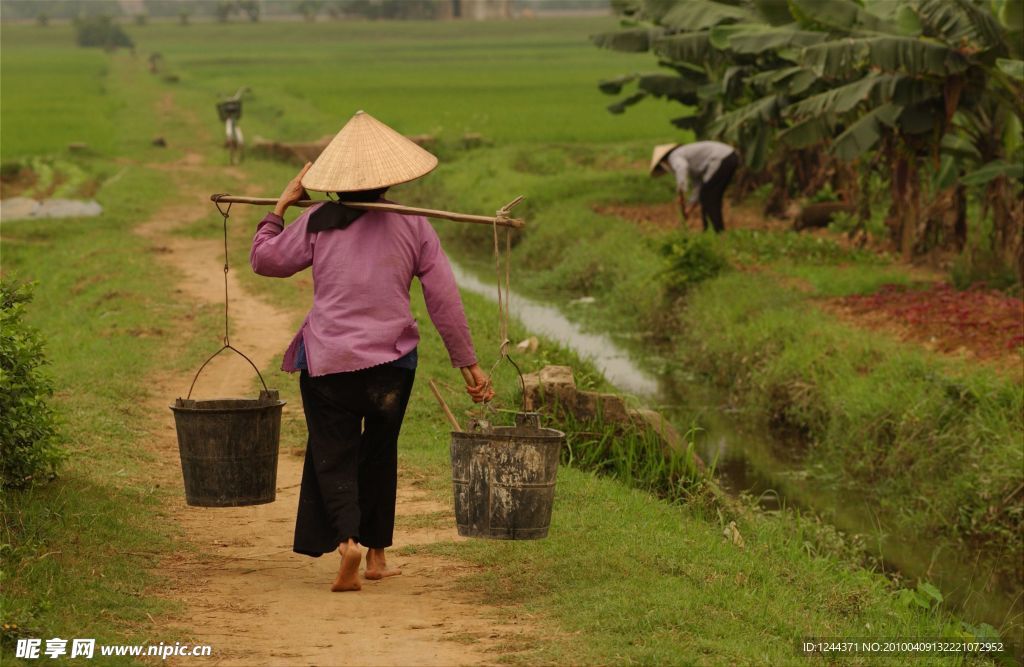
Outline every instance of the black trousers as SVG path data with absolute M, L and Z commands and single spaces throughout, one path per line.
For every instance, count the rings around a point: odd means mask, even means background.
M 340 544 L 351 538 L 368 547 L 381 548 L 392 546 L 397 484 L 397 442 L 416 371 L 385 365 L 363 370 L 312 377 L 302 370 L 300 386 L 309 436 L 301 485 L 293 548 L 295 552 L 317 557 L 337 549 Z
M 724 231 L 724 225 L 722 209 L 725 189 L 731 181 L 739 163 L 739 157 L 735 152 L 722 160 L 718 168 L 707 181 L 701 187 L 699 198 L 702 213 L 703 229 L 707 230 L 710 223 L 714 230 L 719 233 Z

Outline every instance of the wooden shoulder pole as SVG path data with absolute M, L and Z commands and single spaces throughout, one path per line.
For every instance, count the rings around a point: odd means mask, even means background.
M 386 211 L 469 223 L 505 226 L 517 229 L 523 228 L 526 224 L 524 220 L 515 218 L 510 218 L 503 215 L 495 216 L 484 216 L 407 206 L 395 203 L 370 202 L 340 202 L 352 208 L 370 211 Z M 277 199 L 236 196 L 228 194 L 215 194 L 210 196 L 211 201 L 218 203 L 230 203 L 271 206 L 277 204 Z M 300 200 L 293 205 L 304 208 L 321 203 L 327 200 Z M 507 211 L 520 202 L 523 197 L 519 197 L 503 207 L 502 211 Z

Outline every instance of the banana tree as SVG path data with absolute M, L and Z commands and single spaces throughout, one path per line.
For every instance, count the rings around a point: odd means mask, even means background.
M 943 169 L 942 147 L 965 135 L 962 128 L 992 126 L 983 119 L 996 119 L 998 137 L 1014 125 L 1019 135 L 1022 89 L 1011 74 L 1019 53 L 994 14 L 981 3 L 970 0 L 906 0 L 900 3 L 877 2 L 879 23 L 854 30 L 844 38 L 804 48 L 797 61 L 831 88 L 784 110 L 793 123 L 779 138 L 795 146 L 818 139 L 831 139 L 831 152 L 843 159 L 855 159 L 879 147 L 887 159 L 892 187 L 891 226 L 895 242 L 905 258 L 927 247 L 927 217 L 920 215 L 922 186 Z M 1016 172 L 1008 161 L 1007 143 L 993 143 L 979 132 L 974 133 L 974 148 L 985 165 L 963 164 L 986 169 L 983 173 L 959 171 L 951 186 L 969 186 L 990 174 L 1000 189 L 995 212 L 998 242 L 1010 254 L 1020 254 L 1018 234 L 1013 233 L 1013 199 L 1005 195 Z M 851 0 L 790 0 L 802 23 L 834 26 L 843 20 L 843 12 L 863 11 Z
M 828 159 L 821 160 L 817 148 L 794 148 L 776 141 L 777 132 L 786 126 L 780 110 L 812 89 L 813 77 L 792 66 L 790 52 L 797 47 L 824 42 L 828 34 L 798 29 L 784 0 L 744 0 L 734 5 L 708 0 L 690 0 L 678 3 L 649 1 L 633 2 L 629 29 L 595 36 L 593 41 L 602 47 L 633 51 L 653 51 L 662 67 L 671 69 L 674 73 L 645 73 L 622 76 L 600 84 L 604 93 L 617 94 L 635 83 L 635 91 L 607 108 L 616 114 L 650 96 L 676 100 L 690 112 L 671 121 L 676 127 L 693 131 L 696 136 L 719 139 L 739 147 L 750 173 L 769 177 L 774 186 L 764 209 L 767 214 L 781 214 L 794 186 L 802 181 L 806 187 L 820 186 L 822 175 L 835 172 Z M 771 91 L 772 97 L 761 97 Z
M 997 231 L 992 240 L 1005 249 L 1015 246 L 1024 271 L 1018 219 L 1021 180 L 1019 154 L 1024 74 L 1018 26 L 1021 0 L 816 0 L 716 2 L 712 0 L 631 0 L 633 50 L 652 50 L 680 81 L 670 83 L 662 73 L 621 77 L 603 90 L 619 93 L 627 83 L 635 82 L 638 90 L 611 109 L 618 112 L 650 95 L 667 97 L 696 108 L 694 114 L 674 121 L 703 135 L 738 144 L 753 169 L 785 157 L 785 163 L 798 164 L 793 152 L 822 153 L 883 171 L 891 183 L 890 223 L 895 244 L 907 258 L 928 238 L 919 220 L 923 185 L 979 189 L 993 208 Z M 597 44 L 619 49 L 615 35 L 595 36 Z M 967 157 L 946 147 L 967 143 L 975 149 Z

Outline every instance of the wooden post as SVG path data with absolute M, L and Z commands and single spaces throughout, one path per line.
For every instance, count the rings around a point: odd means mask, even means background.
M 451 425 L 454 431 L 459 432 L 463 430 L 454 415 L 449 408 L 443 398 L 436 384 L 432 378 L 428 382 L 430 388 L 441 407 L 447 419 Z

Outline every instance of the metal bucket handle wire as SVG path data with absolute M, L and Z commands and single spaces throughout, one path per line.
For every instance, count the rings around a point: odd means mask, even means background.
M 190 400 L 192 392 L 200 374 L 209 363 L 224 350 L 230 349 L 248 362 L 256 372 L 263 386 L 264 394 L 269 394 L 269 389 L 259 369 L 249 357 L 231 345 L 229 334 L 229 309 L 228 276 L 229 271 L 227 225 L 231 207 L 230 202 L 225 209 L 221 207 L 220 198 L 224 196 L 219 194 L 211 197 L 218 211 L 223 218 L 224 276 L 224 334 L 223 339 L 224 345 L 212 355 L 202 364 L 194 377 L 186 400 Z
M 270 394 L 267 385 L 262 375 L 252 360 L 247 356 L 236 348 L 229 344 L 225 344 L 205 361 L 200 367 L 193 379 L 186 400 L 190 400 L 192 392 L 200 374 L 207 365 L 217 356 L 226 349 L 232 350 L 248 362 L 256 372 L 262 384 L 265 393 Z
M 522 390 L 522 411 L 526 412 L 527 399 L 526 394 L 525 381 L 521 370 L 509 354 L 508 350 L 511 345 L 508 332 L 509 327 L 511 255 L 511 228 L 506 228 L 504 255 L 504 267 L 502 267 L 502 255 L 497 228 L 500 221 L 509 219 L 511 209 L 523 201 L 524 196 L 519 196 L 497 211 L 492 223 L 493 243 L 493 252 L 497 282 L 498 325 L 500 341 L 499 345 L 498 358 L 491 369 L 491 377 L 500 363 L 504 360 L 509 362 L 517 372 Z

